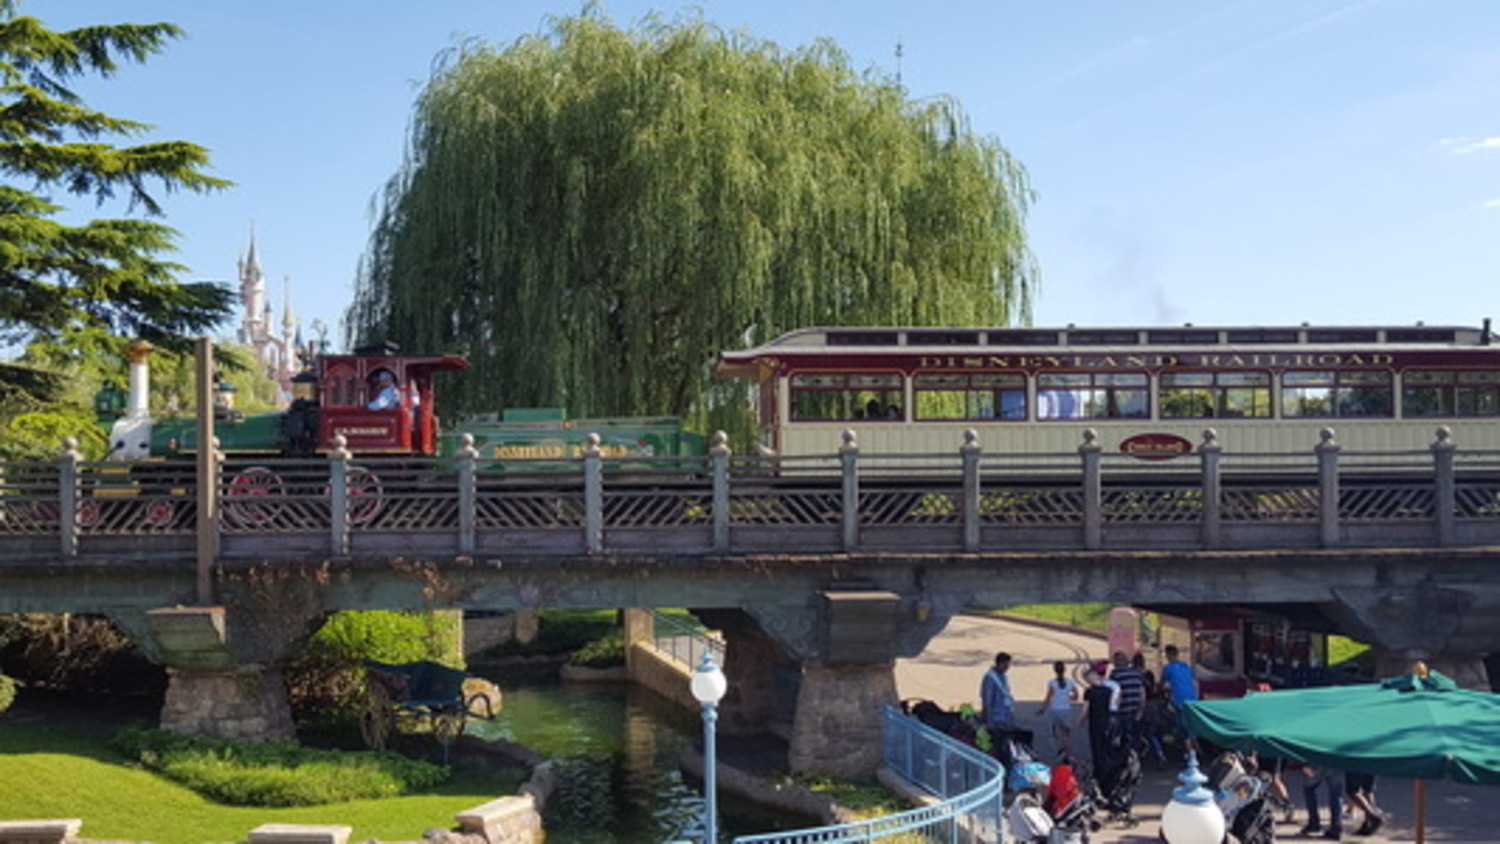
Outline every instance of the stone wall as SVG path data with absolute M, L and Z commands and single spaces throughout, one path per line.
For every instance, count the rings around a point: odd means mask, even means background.
M 283 678 L 280 672 L 255 666 L 243 666 L 224 670 L 168 669 L 169 681 L 161 713 L 161 729 L 175 732 L 243 740 L 292 739 L 295 733 Z

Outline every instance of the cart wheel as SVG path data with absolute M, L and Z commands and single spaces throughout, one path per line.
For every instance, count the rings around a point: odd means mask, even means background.
M 367 680 L 363 712 L 360 717 L 361 733 L 367 747 L 376 750 L 383 750 L 393 726 L 394 716 L 389 694 L 385 687 L 376 680 Z
M 432 730 L 435 736 L 445 750 L 445 759 L 447 749 L 457 738 L 463 734 L 467 715 L 461 710 L 444 710 L 433 715 Z

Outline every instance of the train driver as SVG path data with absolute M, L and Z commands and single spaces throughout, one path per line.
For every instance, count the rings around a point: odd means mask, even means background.
M 396 387 L 394 375 L 390 370 L 381 368 L 374 373 L 374 396 L 367 405 L 368 409 L 375 410 L 395 409 L 400 406 L 400 393 Z

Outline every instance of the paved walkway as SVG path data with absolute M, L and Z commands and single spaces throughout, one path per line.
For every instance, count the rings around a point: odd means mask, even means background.
M 948 709 L 965 702 L 977 704 L 980 680 L 998 650 L 1009 651 L 1015 660 L 1010 673 L 1022 725 L 1037 732 L 1037 751 L 1049 759 L 1054 752 L 1037 712 L 1053 660 L 1103 659 L 1107 647 L 1102 638 L 1027 624 L 962 616 L 954 619 L 919 658 L 897 661 L 897 689 L 902 698 L 926 698 Z M 1489 844 L 1500 841 L 1500 789 L 1442 782 L 1426 784 L 1426 841 Z M 1161 809 L 1170 798 L 1180 767 L 1147 767 L 1135 804 L 1136 827 L 1109 824 L 1090 839 L 1097 844 L 1117 842 L 1157 842 Z M 1385 827 L 1375 836 L 1344 835 L 1345 842 L 1415 842 L 1412 781 L 1382 778 L 1378 786 L 1378 802 L 1392 814 Z M 1295 822 L 1278 824 L 1278 839 L 1313 841 L 1321 838 L 1299 838 L 1297 833 L 1306 819 L 1299 807 Z M 1294 772 L 1286 779 L 1300 808 L 1301 776 Z M 1086 753 L 1086 735 L 1075 735 L 1075 749 Z

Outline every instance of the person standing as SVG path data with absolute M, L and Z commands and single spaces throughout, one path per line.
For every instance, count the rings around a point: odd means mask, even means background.
M 1345 795 L 1349 803 L 1363 813 L 1364 817 L 1362 824 L 1356 831 L 1356 835 L 1371 835 L 1378 831 L 1385 821 L 1384 813 L 1375 803 L 1375 775 L 1350 771 L 1345 773 L 1344 782 Z
M 1199 699 L 1199 687 L 1192 667 L 1180 659 L 1177 645 L 1169 644 L 1163 649 L 1167 660 L 1161 671 L 1161 682 L 1168 689 L 1171 702 L 1177 713 L 1176 726 L 1183 736 L 1184 747 L 1192 749 L 1196 746 L 1191 735 L 1186 732 L 1183 720 L 1185 704 Z
M 1303 793 L 1308 820 L 1300 833 L 1304 837 L 1319 835 L 1326 839 L 1336 841 L 1342 839 L 1344 774 L 1340 771 L 1322 766 L 1304 765 L 1303 770 L 1305 779 Z M 1328 800 L 1329 824 L 1325 830 L 1321 823 L 1318 794 L 1320 787 L 1326 787 Z
M 1143 714 L 1145 695 L 1145 679 L 1143 674 L 1133 666 L 1125 653 L 1117 650 L 1113 655 L 1113 668 L 1108 677 L 1120 687 L 1120 700 L 1117 710 L 1117 715 L 1122 739 L 1127 746 L 1141 753 L 1141 718 Z
M 1014 709 L 1014 699 L 1007 674 L 1011 663 L 1011 655 L 1006 652 L 1000 652 L 995 655 L 993 666 L 985 673 L 981 684 L 980 697 L 983 723 L 988 727 L 1007 730 L 1014 728 L 1015 724 Z
M 1072 709 L 1073 704 L 1079 697 L 1079 693 L 1073 681 L 1066 676 L 1066 666 L 1064 662 L 1058 661 L 1053 663 L 1054 677 L 1048 681 L 1042 708 L 1037 713 L 1047 715 L 1050 734 L 1059 759 L 1064 759 L 1071 755 L 1071 737 L 1074 724 Z
M 1083 693 L 1084 709 L 1079 720 L 1087 725 L 1090 751 L 1094 772 L 1099 773 L 1109 769 L 1113 765 L 1115 757 L 1114 751 L 1118 745 L 1118 724 L 1115 716 L 1119 699 L 1119 686 L 1105 676 L 1108 664 L 1102 661 L 1088 668 L 1084 675 L 1086 687 Z

